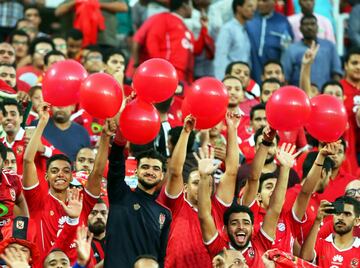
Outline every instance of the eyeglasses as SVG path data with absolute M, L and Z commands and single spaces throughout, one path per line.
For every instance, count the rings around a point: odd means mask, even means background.
M 36 49 L 35 52 L 41 54 L 46 55 L 49 51 L 50 53 L 51 49 L 47 49 L 43 48 L 44 49 Z
M 347 196 L 353 197 L 357 194 L 359 194 L 360 196 L 360 188 L 355 189 L 355 188 L 351 189 L 348 189 L 345 194 Z
M 102 56 L 88 56 L 87 59 L 87 61 L 103 61 L 103 60 Z
M 2 50 L 4 49 L 0 50 L 0 55 L 8 54 L 10 56 L 14 56 L 14 52 L 10 50 Z

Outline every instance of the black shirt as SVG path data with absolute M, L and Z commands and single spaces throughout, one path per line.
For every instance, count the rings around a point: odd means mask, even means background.
M 124 181 L 125 173 L 125 159 L 123 153 L 123 148 L 113 144 L 109 158 L 109 167 L 107 188 L 110 207 L 109 208 L 109 215 L 107 223 L 105 259 L 104 266 L 108 268 L 120 267 L 122 268 L 133 267 L 135 260 L 139 255 L 152 255 L 157 258 L 161 268 L 164 262 L 171 219 L 171 214 L 169 210 L 156 201 L 156 195 L 151 195 L 138 188 L 134 191 L 129 188 Z

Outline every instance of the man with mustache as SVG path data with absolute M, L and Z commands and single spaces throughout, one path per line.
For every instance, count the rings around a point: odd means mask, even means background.
M 107 219 L 108 215 L 108 209 L 104 201 L 99 198 L 98 200 L 88 217 L 88 227 L 90 232 L 94 235 L 91 245 L 93 253 L 92 257 L 93 259 L 93 263 L 97 263 L 97 264 L 101 263 L 103 264 L 105 244 L 106 226 Z
M 339 206 L 337 206 L 324 200 L 321 202 L 316 219 L 308 236 L 301 250 L 301 257 L 306 260 L 311 261 L 316 261 L 316 264 L 322 267 L 351 267 L 353 268 L 360 267 L 360 238 L 353 235 L 354 227 L 359 224 L 360 204 L 356 199 L 347 196 L 343 196 L 336 199 L 335 204 L 338 202 Z M 330 214 L 333 214 L 333 222 L 334 232 L 324 239 L 321 238 L 317 239 L 318 231 L 324 217 Z

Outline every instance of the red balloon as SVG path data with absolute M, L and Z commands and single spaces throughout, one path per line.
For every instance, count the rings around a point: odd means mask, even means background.
M 197 80 L 192 84 L 186 96 L 187 101 L 191 114 L 200 120 L 200 118 L 217 121 L 220 117 L 224 118 L 224 116 L 227 110 L 229 100 L 227 90 L 223 83 L 216 79 L 211 77 L 205 77 Z
M 315 138 L 322 142 L 334 142 L 338 140 L 343 134 L 346 128 L 348 121 L 347 116 L 346 109 L 343 103 L 339 101 L 336 97 L 328 95 L 319 95 L 312 98 L 311 101 L 311 118 L 305 126 L 308 132 Z
M 79 63 L 73 60 L 63 60 L 65 61 L 60 61 L 52 65 L 47 71 L 42 82 L 43 96 L 45 101 L 55 106 L 66 106 L 78 103 L 79 101 L 79 91 L 83 80 L 87 77 L 87 73 L 83 66 Z
M 215 126 L 223 120 L 225 119 L 225 112 L 224 114 L 220 114 L 216 117 L 206 118 L 199 117 L 195 117 L 196 119 L 196 121 L 195 128 L 200 130 L 203 129 L 209 129 Z M 190 109 L 186 99 L 184 99 L 184 100 L 181 107 L 182 115 L 182 119 L 184 120 L 186 116 L 190 114 Z
M 154 140 L 159 133 L 161 124 L 160 117 L 155 107 L 151 104 L 144 101 L 140 99 L 136 99 L 128 104 L 127 104 L 120 117 L 120 129 L 123 133 L 124 137 L 132 143 L 142 145 L 150 142 Z
M 80 101 L 81 107 L 85 109 L 89 114 L 97 118 L 104 119 L 112 117 L 116 115 L 120 108 L 122 103 L 123 98 L 121 86 L 118 83 L 111 75 L 104 73 L 94 73 L 87 77 L 83 82 L 80 89 Z
M 268 101 L 266 105 L 266 116 L 270 126 L 275 129 L 283 131 L 290 131 L 295 130 L 301 127 L 308 121 L 310 114 L 311 110 L 310 105 L 310 100 L 304 91 L 294 86 L 285 86 L 275 91 L 272 95 Z
M 178 85 L 178 80 L 177 73 L 175 69 L 172 64 L 167 61 L 163 59 L 158 58 L 154 58 L 146 61 L 139 66 L 136 71 L 133 77 L 133 86 L 136 92 L 137 96 L 145 101 L 152 103 L 156 103 L 164 101 L 170 98 L 175 92 Z

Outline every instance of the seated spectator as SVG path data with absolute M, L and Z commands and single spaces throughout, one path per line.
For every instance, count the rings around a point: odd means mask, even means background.
M 6 146 L 6 158 L 3 163 L 4 169 L 10 170 L 17 174 L 17 167 L 16 156 L 14 152 L 11 148 L 7 148 Z
M 66 33 L 67 56 L 68 58 L 73 59 L 74 59 L 80 62 L 81 60 L 82 54 L 81 56 L 81 51 L 83 39 L 83 35 L 81 31 L 71 28 L 73 29 L 69 29 Z
M 269 100 L 272 94 L 282 86 L 281 82 L 278 79 L 274 78 L 271 78 L 263 80 L 261 86 L 260 102 L 265 103 Z
M 245 23 L 252 18 L 256 8 L 252 0 L 234 0 L 232 4 L 232 10 L 234 15 L 233 19 L 226 23 L 222 26 L 216 40 L 216 46 L 214 63 L 215 71 L 215 77 L 220 80 L 224 78 L 225 70 L 229 63 L 237 61 L 250 62 L 250 51 L 251 47 L 249 37 L 245 27 Z
M 10 44 L 14 47 L 16 59 L 15 62 L 18 68 L 19 67 L 26 65 L 29 58 L 28 56 L 30 43 L 30 38 L 25 31 L 21 30 L 16 30 L 11 33 L 9 40 Z
M 76 154 L 81 148 L 90 146 L 90 140 L 89 135 L 85 129 L 80 125 L 74 122 L 70 121 L 70 116 L 74 109 L 74 106 L 59 107 L 51 106 L 52 114 L 50 119 L 47 124 L 43 134 L 46 140 L 48 140 L 55 148 L 69 156 L 72 162 L 76 159 Z M 38 121 L 39 120 L 35 120 L 32 125 L 37 125 Z
M 333 207 L 336 206 L 326 201 L 322 201 L 315 220 L 310 232 L 306 239 L 301 251 L 301 257 L 309 261 L 315 262 L 322 267 L 330 267 L 340 262 L 339 256 L 341 256 L 341 262 L 344 267 L 351 266 L 354 264 L 354 257 L 360 256 L 360 238 L 353 235 L 353 228 L 358 225 L 360 210 L 359 203 L 356 199 L 346 196 L 342 196 L 336 200 L 339 204 L 338 208 Z M 330 214 L 334 214 L 333 218 L 334 232 L 324 239 L 320 238 L 317 238 L 318 231 L 324 217 Z
M 324 83 L 331 79 L 339 80 L 342 74 L 341 63 L 334 44 L 327 40 L 323 39 L 317 38 L 318 27 L 317 18 L 313 15 L 304 15 L 301 20 L 300 25 L 300 30 L 304 36 L 303 40 L 290 45 L 283 54 L 282 59 L 282 63 L 284 67 L 286 79 L 289 84 L 299 86 L 301 61 L 304 54 L 314 41 L 320 46 L 314 59 L 314 63 L 317 66 L 322 66 L 322 68 L 312 68 L 311 73 L 311 81 L 321 88 Z
M 53 41 L 55 46 L 55 50 L 62 52 L 67 58 L 67 47 L 66 40 L 64 38 L 57 36 L 56 36 L 52 38 Z
M 335 44 L 336 42 L 333 27 L 331 21 L 326 17 L 316 13 L 314 13 L 314 8 L 315 0 L 298 0 L 301 8 L 301 13 L 295 14 L 288 17 L 288 19 L 291 25 L 292 29 L 294 33 L 294 41 L 297 42 L 302 40 L 304 34 L 300 30 L 300 21 L 304 15 L 309 15 L 313 14 L 316 18 L 318 23 L 318 27 L 317 38 L 321 39 L 325 39 Z
M 17 69 L 17 79 L 27 82 L 31 86 L 35 86 L 45 70 L 44 58 L 46 54 L 54 49 L 54 45 L 51 39 L 44 37 L 41 37 L 34 39 L 30 46 L 29 53 L 32 57 L 32 61 L 31 65 L 25 66 Z
M 92 47 L 88 53 L 84 56 L 83 60 L 83 64 L 85 68 L 90 74 L 92 73 L 101 72 L 104 70 L 105 66 L 102 53 L 99 48 L 93 47 Z
M 0 63 L 4 63 L 9 64 L 11 65 L 15 63 L 16 58 L 15 54 L 15 50 L 13 46 L 10 44 L 6 42 L 2 42 L 1 44 L 0 42 Z
M 269 60 L 264 64 L 262 76 L 262 81 L 264 81 L 268 79 L 273 78 L 277 79 L 281 84 L 285 84 L 285 78 L 284 69 L 280 61 L 278 60 Z

